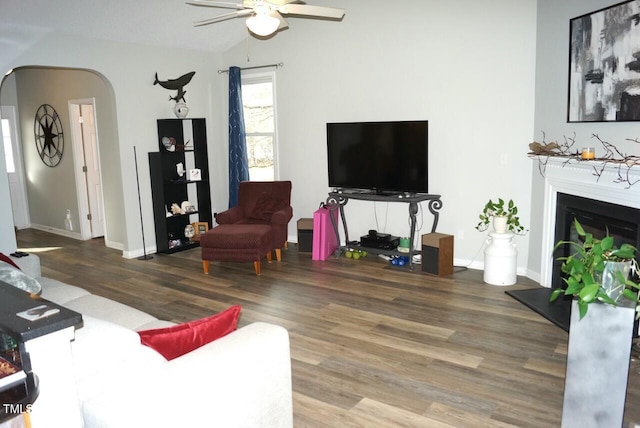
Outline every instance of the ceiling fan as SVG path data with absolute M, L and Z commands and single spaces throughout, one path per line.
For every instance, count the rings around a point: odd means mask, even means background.
M 202 26 L 235 18 L 248 16 L 246 24 L 250 31 L 259 36 L 268 36 L 281 29 L 287 28 L 288 24 L 283 15 L 339 20 L 343 18 L 345 11 L 341 9 L 318 6 L 307 5 L 298 0 L 245 0 L 240 4 L 208 0 L 192 0 L 185 2 L 190 5 L 231 9 L 238 9 L 234 12 L 228 13 L 194 23 L 195 26 Z

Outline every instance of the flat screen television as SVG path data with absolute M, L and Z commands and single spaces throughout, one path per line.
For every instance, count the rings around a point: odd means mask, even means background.
M 330 188 L 366 189 L 380 193 L 406 192 L 411 193 L 428 193 L 428 120 L 414 121 L 372 122 L 327 123 L 328 178 Z

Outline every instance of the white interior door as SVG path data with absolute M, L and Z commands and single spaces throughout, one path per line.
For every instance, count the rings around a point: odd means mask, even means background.
M 98 138 L 94 105 L 93 100 L 81 100 L 79 101 L 70 101 L 70 115 L 72 123 L 72 132 L 79 200 L 79 213 L 81 234 L 84 239 L 105 236 L 105 226 L 103 196 L 98 145 Z
M 30 226 L 30 221 L 26 191 L 26 187 L 23 160 L 17 125 L 15 106 L 0 106 L 0 112 L 2 135 L 10 192 L 14 226 L 20 229 L 26 228 Z
M 100 163 L 98 154 L 97 139 L 97 132 L 96 128 L 94 106 L 91 104 L 80 105 L 82 135 L 83 145 L 85 155 L 86 177 L 86 181 L 88 193 L 90 222 L 91 225 L 92 237 L 104 236 L 104 218 L 103 195 L 100 171 Z

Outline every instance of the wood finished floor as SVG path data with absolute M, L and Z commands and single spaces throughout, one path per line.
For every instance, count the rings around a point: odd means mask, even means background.
M 40 254 L 43 274 L 143 310 L 159 318 L 181 322 L 209 315 L 236 303 L 243 306 L 240 326 L 259 320 L 285 326 L 290 333 L 293 379 L 294 423 L 296 427 L 557 427 L 560 423 L 567 342 L 567 334 L 505 294 L 504 290 L 536 287 L 537 283 L 522 277 L 512 288 L 484 285 L 481 271 L 461 270 L 444 279 L 391 266 L 375 256 L 356 261 L 344 258 L 313 262 L 309 254 L 300 254 L 292 243 L 280 263 L 264 264 L 260 278 L 254 274 L 252 263 L 212 263 L 209 276 L 203 275 L 199 248 L 171 255 L 156 255 L 148 261 L 122 259 L 121 252 L 105 248 L 103 240 L 79 241 L 29 229 L 18 232 L 19 250 Z M 624 427 L 640 422 L 640 363 L 632 358 Z

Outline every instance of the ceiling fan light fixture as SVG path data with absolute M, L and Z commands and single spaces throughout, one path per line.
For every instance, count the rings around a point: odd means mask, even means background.
M 268 36 L 274 33 L 278 28 L 281 22 L 275 17 L 264 14 L 258 14 L 258 15 L 250 17 L 246 20 L 246 24 L 250 31 L 260 36 Z

